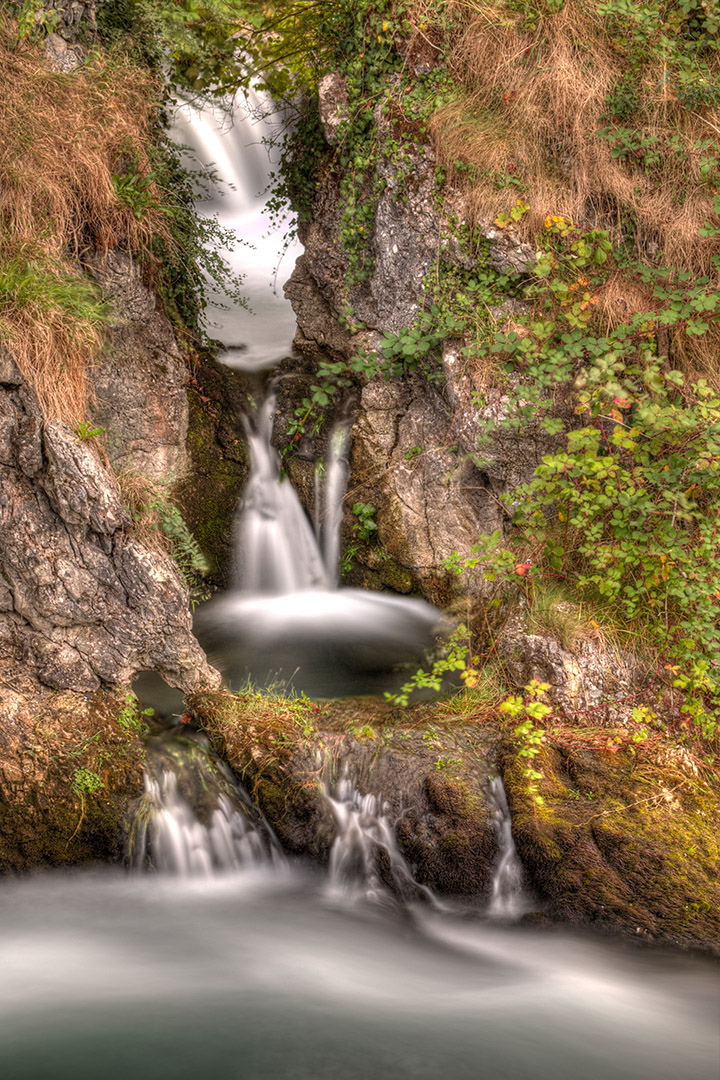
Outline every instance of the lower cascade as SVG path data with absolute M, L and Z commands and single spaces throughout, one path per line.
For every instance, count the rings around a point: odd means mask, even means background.
M 328 892 L 332 896 L 381 902 L 398 901 L 403 902 L 424 901 L 435 907 L 439 907 L 431 891 L 417 882 L 396 843 L 394 831 L 382 799 L 372 794 L 361 795 L 351 780 L 346 776 L 339 781 L 335 795 L 326 795 L 332 807 L 338 831 L 330 853 Z
M 493 876 L 491 897 L 488 913 L 489 917 L 511 921 L 519 918 L 530 909 L 529 899 L 523 887 L 523 873 L 521 864 L 516 851 L 511 829 L 511 817 L 502 780 L 495 776 L 490 782 L 490 798 L 492 813 L 497 835 L 499 853 Z
M 130 861 L 134 869 L 147 869 L 184 878 L 211 877 L 251 867 L 277 866 L 285 862 L 277 842 L 244 790 L 202 743 L 202 738 L 179 738 L 170 732 L 151 745 L 144 780 L 144 792 L 131 834 Z

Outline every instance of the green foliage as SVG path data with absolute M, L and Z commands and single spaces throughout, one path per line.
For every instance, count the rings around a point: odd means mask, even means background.
M 386 692 L 383 697 L 393 705 L 404 707 L 408 706 L 411 694 L 417 690 L 429 689 L 435 691 L 440 691 L 446 676 L 453 672 L 465 673 L 468 669 L 467 661 L 470 651 L 468 627 L 461 623 L 448 639 L 446 655 L 435 661 L 430 672 L 420 669 L 394 694 Z
M 29 37 L 40 36 L 54 32 L 57 28 L 58 22 L 57 13 L 46 0 L 19 0 L 21 1 L 7 5 L 17 14 L 18 22 L 18 41 Z
M 102 325 L 107 321 L 109 310 L 98 289 L 89 279 L 71 271 L 58 260 L 53 260 L 44 255 L 20 253 L 0 262 L 0 318 L 5 307 L 21 310 L 32 310 L 60 315 L 94 327 Z
M 130 208 L 136 220 L 142 221 L 148 210 L 157 207 L 158 203 L 154 188 L 154 178 L 152 174 L 144 175 L 137 171 L 137 160 L 135 160 L 127 172 L 113 174 L 112 179 L 113 188 L 118 198 Z
M 104 781 L 95 772 L 84 767 L 81 767 L 74 770 L 71 784 L 73 792 L 82 798 L 91 795 L 105 787 Z
M 153 242 L 154 267 L 157 275 L 156 285 L 168 316 L 178 325 L 192 328 L 203 338 L 202 314 L 206 307 L 208 284 L 224 297 L 228 305 L 247 307 L 247 301 L 243 293 L 242 276 L 236 275 L 222 254 L 223 249 L 232 250 L 242 242 L 234 232 L 221 226 L 216 215 L 203 216 L 196 212 L 192 184 L 195 175 L 184 168 L 181 162 L 181 150 L 159 131 L 156 144 L 150 151 L 152 173 L 124 189 L 126 199 L 139 198 L 138 203 L 130 204 L 134 212 L 144 213 L 150 205 L 144 198 L 149 186 L 154 183 L 161 191 L 161 207 L 169 228 L 169 240 L 159 236 Z M 129 183 L 134 173 L 126 175 Z
M 613 610 L 628 623 L 639 621 L 646 625 L 645 640 L 665 658 L 667 675 L 685 694 L 684 714 L 694 729 L 707 737 L 715 731 L 712 715 L 720 702 L 720 551 L 717 523 L 720 506 L 720 395 L 702 377 L 690 382 L 670 365 L 658 344 L 670 334 L 702 339 L 720 316 L 720 290 L 711 278 L 634 263 L 622 249 L 613 249 L 605 231 L 585 230 L 561 217 L 547 218 L 534 272 L 520 288 L 531 309 L 511 330 L 485 333 L 484 344 L 520 382 L 500 426 L 519 429 L 533 418 L 543 417 L 546 431 L 565 443 L 543 457 L 532 478 L 507 495 L 517 530 L 509 545 L 497 533 L 483 538 L 468 557 L 448 560 L 447 568 L 457 573 L 480 566 L 485 577 L 515 583 L 531 601 L 544 581 L 564 581 L 571 592 Z M 619 269 L 644 292 L 648 309 L 607 330 L 593 319 L 593 307 L 608 278 Z M 557 403 L 572 394 L 575 409 L 558 412 Z
M 353 530 L 355 534 L 361 542 L 365 542 L 369 541 L 377 530 L 377 524 L 375 520 L 376 507 L 371 504 L 367 504 L 362 502 L 357 502 L 353 505 L 352 512 L 358 520 L 353 526 Z
M 184 583 L 191 593 L 196 593 L 203 577 L 207 574 L 209 569 L 207 561 L 178 508 L 166 497 L 158 496 L 147 503 L 147 509 L 157 515 L 158 524 L 151 527 L 160 529 L 170 544 L 171 553 L 177 565 Z
M 101 436 L 107 430 L 101 426 L 94 426 L 88 422 L 80 422 L 76 428 L 76 434 L 81 441 L 86 441 Z
M 154 710 L 150 708 L 139 710 L 137 700 L 133 694 L 127 694 L 125 699 L 126 703 L 116 718 L 120 727 L 127 735 L 144 736 L 148 731 L 147 723 L 144 718 L 153 716 Z
M 515 720 L 521 719 L 514 733 L 518 748 L 518 756 L 525 761 L 523 772 L 527 785 L 527 791 L 536 805 L 541 806 L 545 800 L 539 793 L 539 781 L 543 779 L 543 773 L 535 766 L 535 758 L 539 755 L 545 736 L 545 728 L 537 726 L 549 716 L 553 709 L 543 701 L 551 685 L 533 679 L 525 688 L 524 696 L 511 695 L 499 706 L 499 711 Z

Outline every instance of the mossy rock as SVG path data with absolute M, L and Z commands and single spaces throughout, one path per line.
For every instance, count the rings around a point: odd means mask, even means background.
M 496 836 L 487 803 L 487 781 L 493 770 L 494 736 L 477 724 L 462 724 L 447 718 L 441 704 L 400 710 L 371 699 L 332 701 L 317 704 L 249 694 L 235 696 L 220 692 L 189 697 L 188 707 L 207 732 L 217 752 L 224 757 L 255 798 L 286 850 L 326 862 L 337 830 L 332 811 L 323 791 L 333 791 L 341 775 L 351 777 L 360 793 L 380 796 L 396 824 L 396 838 L 418 881 L 442 894 L 484 897 L 490 888 L 491 868 L 497 854 Z
M 210 564 L 212 583 L 225 588 L 231 579 L 233 524 L 240 496 L 248 476 L 248 453 L 241 416 L 248 411 L 248 383 L 244 376 L 223 365 L 208 355 L 203 355 L 188 386 L 189 421 L 187 444 L 191 469 L 178 485 L 176 493 L 184 518 Z
M 502 754 L 503 775 L 513 822 L 513 834 L 518 853 L 533 888 L 548 901 L 550 915 L 565 922 L 619 929 L 639 937 L 720 951 L 720 786 L 712 773 L 700 774 L 689 755 L 640 747 L 632 751 L 582 747 L 569 738 L 550 740 L 533 765 L 543 774 L 537 788 L 543 804 L 537 805 L 529 793 L 523 762 L 512 745 L 506 745 Z
M 134 801 L 143 793 L 144 723 L 130 694 L 100 691 L 88 698 L 71 692 L 54 693 L 23 688 L 25 692 L 2 688 L 0 695 L 0 871 L 21 871 L 46 867 L 68 866 L 90 861 L 122 861 Z

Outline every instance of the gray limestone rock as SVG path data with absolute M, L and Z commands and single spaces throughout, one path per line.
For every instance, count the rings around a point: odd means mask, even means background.
M 318 102 L 320 118 L 326 140 L 331 145 L 336 145 L 339 127 L 347 115 L 348 96 L 345 78 L 338 73 L 331 73 L 319 79 L 318 88 Z
M 186 441 L 188 426 L 188 407 L 186 389 L 187 370 L 169 322 L 159 309 L 153 292 L 143 284 L 138 269 L 126 253 L 111 252 L 92 261 L 91 272 L 112 305 L 114 317 L 106 349 L 91 374 L 95 398 L 92 408 L 93 423 L 106 428 L 105 440 L 110 458 L 117 469 L 136 472 L 153 480 L 165 482 L 182 477 L 187 467 Z
M 192 632 L 186 593 L 171 557 L 161 550 L 150 549 L 131 535 L 115 477 L 102 464 L 93 445 L 82 441 L 66 426 L 55 421 L 44 426 L 30 394 L 0 389 L 0 651 L 46 685 L 85 693 L 106 685 L 127 684 L 138 670 L 157 670 L 170 684 L 188 690 L 219 684 L 219 674 L 210 668 Z M 21 431 L 33 433 L 24 440 L 16 435 Z
M 487 479 L 460 447 L 452 432 L 453 417 L 439 393 L 420 379 L 388 382 L 379 377 L 367 383 L 362 392 L 360 413 L 353 429 L 353 476 L 355 497 L 376 505 L 380 547 L 398 564 L 410 570 L 418 583 L 443 574 L 442 564 L 454 552 L 467 556 L 481 533 L 494 531 L 500 523 L 502 513 L 488 489 Z

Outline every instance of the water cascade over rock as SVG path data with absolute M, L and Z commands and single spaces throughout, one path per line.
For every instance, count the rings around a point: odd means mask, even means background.
M 294 312 L 281 293 L 282 282 L 289 276 L 302 247 L 296 240 L 284 246 L 278 229 L 285 221 L 274 219 L 268 207 L 272 165 L 268 150 L 281 139 L 285 119 L 275 111 L 266 96 L 251 91 L 249 97 L 223 106 L 180 103 L 174 113 L 173 137 L 183 148 L 184 165 L 196 175 L 196 211 L 208 217 L 216 215 L 220 226 L 235 232 L 239 246 L 221 250 L 233 271 L 243 276 L 243 290 L 248 302 L 247 307 L 229 306 L 221 293 L 211 287 L 206 315 L 210 335 L 223 343 L 222 361 L 244 371 L 257 371 L 273 366 L 289 353 L 296 328 Z
M 340 779 L 334 796 L 327 794 L 339 829 L 330 853 L 328 895 L 348 900 L 361 900 L 384 903 L 392 901 L 411 902 L 423 901 L 440 908 L 431 891 L 417 882 L 397 845 L 393 826 L 388 815 L 388 807 L 382 799 L 372 794 L 362 795 L 347 775 Z
M 275 403 L 272 389 L 254 419 L 248 421 L 252 468 L 236 526 L 236 588 L 210 602 L 197 618 L 197 628 L 214 661 L 231 681 L 242 681 L 249 675 L 260 684 L 280 677 L 316 694 L 378 690 L 380 684 L 370 676 L 419 659 L 443 621 L 440 611 L 423 601 L 362 590 L 335 588 L 346 472 L 347 428 L 343 421 L 330 436 L 324 481 L 316 502 L 320 508 L 318 533 L 314 531 L 289 480 L 281 478 L 281 461 L 270 443 Z
M 523 873 L 521 864 L 516 851 L 511 829 L 512 822 L 503 783 L 499 777 L 494 777 L 490 783 L 490 796 L 493 818 L 497 832 L 499 853 L 492 880 L 492 893 L 488 913 L 493 918 L 508 920 L 512 921 L 519 918 L 531 908 L 528 897 L 523 887 Z
M 184 878 L 206 878 L 254 867 L 276 867 L 285 863 L 277 841 L 246 793 L 230 772 L 209 749 L 202 734 L 168 732 L 150 741 L 144 777 L 145 792 L 137 812 L 131 836 L 130 861 L 134 869 L 147 869 Z

